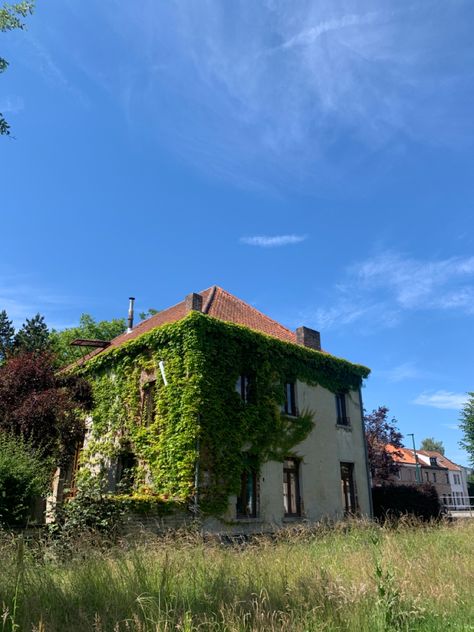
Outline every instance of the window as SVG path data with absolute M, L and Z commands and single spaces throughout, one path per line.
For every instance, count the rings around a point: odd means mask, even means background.
M 285 398 L 284 404 L 282 410 L 286 415 L 293 416 L 297 416 L 296 395 L 296 388 L 294 382 L 288 382 L 284 384 Z
M 249 402 L 250 390 L 251 381 L 249 375 L 239 375 L 236 382 L 235 388 L 236 392 L 240 395 L 242 402 L 247 403 Z
M 129 448 L 127 448 L 118 456 L 116 464 L 116 471 L 115 476 L 116 490 L 119 490 L 124 493 L 131 491 L 134 485 L 135 469 L 137 463 L 136 458 Z
M 155 404 L 156 384 L 156 380 L 146 382 L 143 386 L 142 413 L 142 423 L 147 426 L 153 423 L 155 415 Z
M 290 517 L 296 517 L 301 516 L 300 483 L 299 478 L 300 461 L 295 458 L 288 458 L 284 460 L 283 475 L 283 499 L 285 516 Z
M 452 475 L 454 476 L 454 483 L 458 485 L 459 485 L 461 481 L 460 480 L 460 476 L 457 474 Z
M 430 457 L 430 465 L 433 467 L 437 467 L 437 458 L 435 457 Z
M 433 472 L 433 482 L 437 483 L 435 482 L 437 482 L 437 477 L 435 472 Z
M 236 510 L 237 517 L 244 518 L 253 518 L 257 517 L 257 474 L 254 469 L 244 470 L 241 476 L 241 487 L 239 496 L 237 497 Z
M 446 483 L 449 484 L 449 476 L 447 472 L 446 475 Z
M 346 393 L 339 393 L 334 397 L 336 398 L 337 420 L 337 424 L 346 426 L 350 425 L 350 420 L 347 415 L 346 404 Z
M 342 501 L 345 514 L 353 514 L 357 512 L 357 503 L 353 473 L 354 473 L 354 463 L 340 463 Z
M 425 472 L 425 477 L 427 482 L 429 482 L 429 472 Z

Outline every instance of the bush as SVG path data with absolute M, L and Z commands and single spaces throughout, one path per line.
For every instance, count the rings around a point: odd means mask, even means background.
M 8 527 L 24 527 L 28 519 L 32 502 L 35 497 L 45 495 L 48 490 L 52 469 L 50 461 L 43 459 L 38 451 L 34 450 L 30 444 L 18 437 L 14 437 L 6 433 L 0 433 L 0 525 Z
M 374 512 L 374 517 L 377 519 L 398 518 L 405 515 L 412 515 L 424 520 L 438 519 L 441 514 L 441 506 L 436 489 L 431 484 L 425 484 L 417 486 L 411 485 L 402 485 L 388 484 L 380 487 L 373 487 L 372 492 Z

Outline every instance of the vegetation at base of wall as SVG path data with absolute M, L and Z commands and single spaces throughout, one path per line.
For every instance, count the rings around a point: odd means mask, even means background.
M 281 413 L 285 382 L 298 380 L 313 385 L 318 384 L 336 393 L 357 389 L 370 370 L 326 354 L 283 342 L 241 326 L 223 322 L 194 311 L 182 321 L 157 328 L 117 348 L 105 351 L 75 370 L 85 375 L 92 384 L 95 402 L 91 437 L 83 460 L 105 472 L 111 461 L 130 450 L 138 458 L 134 474 L 134 489 L 139 492 L 143 486 L 151 486 L 155 493 L 185 500 L 195 493 L 194 480 L 197 466 L 200 472 L 199 507 L 203 512 L 221 514 L 227 507 L 228 497 L 239 490 L 241 472 L 246 468 L 258 467 L 267 459 L 281 459 L 292 453 L 294 446 L 306 437 L 317 420 L 306 411 L 299 411 L 298 417 L 289 417 Z M 238 375 L 247 375 L 250 381 L 248 400 L 245 404 L 234 389 Z M 143 402 L 148 379 L 156 379 L 152 414 L 149 418 Z M 164 362 L 168 386 L 164 385 L 159 368 L 159 361 Z
M 46 494 L 50 482 L 52 467 L 52 462 L 46 459 L 27 442 L 20 437 L 16 437 L 0 431 L 0 526 L 9 527 L 24 527 L 27 523 L 34 498 Z
M 374 515 L 375 518 L 381 520 L 399 518 L 405 515 L 411 515 L 423 520 L 427 521 L 440 518 L 441 512 L 441 506 L 437 491 L 433 485 L 426 483 L 421 485 L 404 485 L 388 484 L 378 487 L 373 487 L 372 492 Z
M 394 528 L 354 522 L 281 532 L 274 538 L 256 538 L 249 545 L 223 546 L 190 533 L 164 537 L 135 538 L 118 546 L 93 546 L 86 537 L 65 553 L 53 542 L 37 542 L 23 548 L 19 539 L 0 535 L 0 613 L 4 632 L 55 632 L 126 631 L 149 632 L 179 630 L 184 631 L 247 632 L 437 632 L 470 630 L 474 612 L 474 583 L 472 579 L 472 560 L 474 556 L 474 521 L 461 521 L 455 524 L 412 525 L 400 524 Z

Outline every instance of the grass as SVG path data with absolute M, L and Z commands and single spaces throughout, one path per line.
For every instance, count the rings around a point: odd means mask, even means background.
M 83 540 L 71 546 L 48 542 L 24 546 L 19 538 L 4 534 L 0 547 L 0 624 L 2 631 L 72 632 L 204 630 L 221 631 L 373 631 L 402 630 L 418 631 L 474 630 L 474 521 L 461 521 L 457 524 L 428 525 L 400 525 L 395 528 L 383 528 L 367 523 L 354 523 L 281 533 L 276 539 L 262 538 L 244 546 L 222 546 L 215 542 L 204 542 L 198 535 L 186 534 L 165 538 L 145 537 L 141 540 L 108 547 L 101 543 Z

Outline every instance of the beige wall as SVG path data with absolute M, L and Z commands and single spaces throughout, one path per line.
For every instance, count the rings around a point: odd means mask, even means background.
M 301 458 L 300 478 L 302 507 L 302 517 L 312 521 L 342 518 L 344 513 L 340 477 L 340 462 L 354 463 L 354 476 L 359 506 L 363 515 L 370 515 L 370 506 L 359 393 L 353 391 L 347 395 L 347 413 L 350 419 L 350 427 L 337 426 L 337 414 L 334 394 L 320 386 L 314 387 L 298 382 L 297 387 L 297 397 L 298 409 L 302 412 L 309 411 L 313 413 L 315 425 L 310 435 L 293 450 L 294 455 Z M 267 462 L 262 468 L 260 475 L 260 505 L 259 516 L 255 521 L 279 525 L 296 519 L 284 519 L 283 498 L 283 465 L 279 462 Z M 235 519 L 235 497 L 231 497 L 229 504 L 229 509 L 226 517 L 229 521 Z

